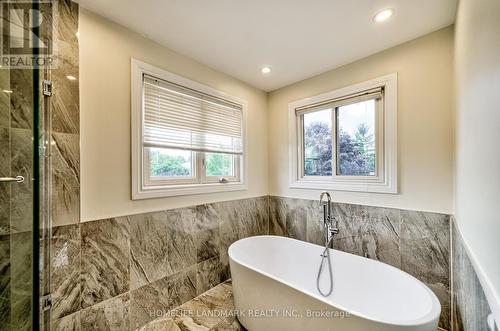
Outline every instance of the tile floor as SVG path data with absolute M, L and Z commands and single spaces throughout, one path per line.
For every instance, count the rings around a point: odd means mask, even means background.
M 164 317 L 160 317 L 137 330 L 138 331 L 216 331 L 247 331 L 230 312 L 234 310 L 231 280 L 227 280 L 195 298 L 187 302 L 175 309 L 167 313 Z M 447 331 L 438 327 L 438 331 Z
M 158 318 L 137 330 L 139 331 L 192 331 L 196 330 L 223 331 L 245 331 L 243 327 L 231 313 L 234 309 L 231 280 L 218 285 L 204 293 L 171 311 L 167 312 L 164 316 Z

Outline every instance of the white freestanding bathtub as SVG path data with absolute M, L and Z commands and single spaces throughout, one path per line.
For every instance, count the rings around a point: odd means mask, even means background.
M 334 279 L 333 293 L 328 297 L 322 297 L 316 287 L 316 278 L 324 247 L 289 238 L 274 236 L 257 236 L 242 239 L 232 244 L 229 249 L 229 256 L 233 287 L 235 308 L 240 322 L 250 331 L 306 330 L 317 331 L 327 330 L 344 331 L 436 331 L 441 308 L 440 304 L 434 293 L 421 282 L 407 273 L 383 263 L 336 250 L 331 250 Z M 328 269 L 325 267 L 320 286 L 326 291 L 328 287 Z

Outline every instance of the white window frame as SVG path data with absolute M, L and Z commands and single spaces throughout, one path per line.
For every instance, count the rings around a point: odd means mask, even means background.
M 227 94 L 202 84 L 132 58 L 131 63 L 131 143 L 132 165 L 132 200 L 173 196 L 247 190 L 247 159 L 246 154 L 247 146 L 246 125 L 247 101 Z M 145 169 L 144 164 L 146 156 L 144 152 L 143 139 L 143 74 L 159 78 L 191 89 L 242 105 L 243 152 L 234 164 L 234 177 L 225 177 L 228 182 L 221 182 L 219 177 L 205 176 L 204 161 L 204 152 L 199 152 L 192 153 L 195 158 L 194 178 L 168 178 L 160 180 L 150 180 L 149 175 L 149 169 Z
M 309 189 L 383 193 L 389 193 L 394 194 L 398 193 L 397 156 L 397 72 L 388 75 L 304 99 L 292 102 L 288 106 L 289 128 L 289 150 L 290 160 L 289 164 L 290 188 L 299 189 Z M 337 163 L 332 169 L 332 176 L 304 176 L 303 159 L 302 114 L 313 110 L 298 111 L 296 110 L 316 104 L 328 104 L 314 109 L 317 110 L 332 108 L 332 129 L 333 141 L 336 136 L 335 108 L 340 104 L 334 101 L 376 88 L 383 88 L 383 100 L 377 101 L 376 118 L 376 142 L 377 160 L 375 176 L 348 176 L 336 174 Z M 336 143 L 333 144 L 332 157 L 336 159 Z

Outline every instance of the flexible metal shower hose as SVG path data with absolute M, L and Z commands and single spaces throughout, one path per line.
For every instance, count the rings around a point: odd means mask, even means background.
M 320 294 L 325 297 L 329 296 L 332 293 L 333 289 L 333 274 L 329 247 L 333 239 L 333 235 L 328 242 L 325 243 L 325 249 L 323 252 L 321 262 L 318 273 L 317 278 L 317 288 Z M 323 292 L 320 287 L 320 278 L 322 273 L 325 260 L 327 258 L 328 268 L 329 266 L 330 287 L 328 292 Z

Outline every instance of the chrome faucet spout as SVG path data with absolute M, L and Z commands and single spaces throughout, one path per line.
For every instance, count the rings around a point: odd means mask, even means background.
M 339 232 L 338 227 L 338 223 L 332 215 L 331 207 L 332 203 L 331 197 L 330 193 L 325 191 L 320 194 L 320 204 L 323 208 L 323 215 L 324 227 L 325 241 L 327 246 L 332 242 L 331 238 Z

